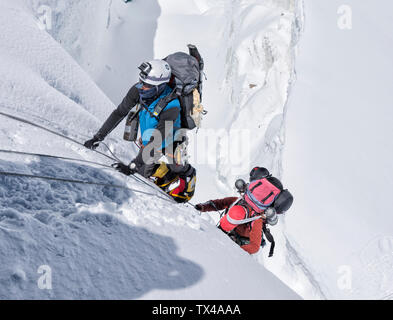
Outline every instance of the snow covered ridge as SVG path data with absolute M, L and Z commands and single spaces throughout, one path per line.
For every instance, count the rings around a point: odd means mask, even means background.
M 247 180 L 249 171 L 254 165 L 265 165 L 276 177 L 282 177 L 282 155 L 285 145 L 285 134 L 287 105 L 296 79 L 295 61 L 298 45 L 304 26 L 304 14 L 303 1 L 250 0 L 230 1 L 183 1 L 181 5 L 173 0 L 160 0 L 161 12 L 154 42 L 155 56 L 164 56 L 169 52 L 181 50 L 187 41 L 197 44 L 205 59 L 207 78 L 204 88 L 204 106 L 210 111 L 202 124 L 206 132 L 200 131 L 195 139 L 193 161 L 197 164 L 199 188 L 194 198 L 199 201 L 235 194 L 234 182 L 239 176 Z M 300 254 L 294 238 L 287 238 L 285 219 L 282 215 L 279 224 L 272 231 L 277 241 L 277 248 L 274 259 L 267 259 L 266 252 L 260 252 L 256 259 L 302 296 L 308 298 L 326 298 L 314 274 L 310 271 L 306 257 Z M 183 32 L 178 30 L 179 24 L 196 26 Z M 283 179 L 284 185 L 294 192 L 296 203 L 297 191 Z M 209 136 L 208 148 L 200 141 Z M 239 132 L 246 135 L 237 141 L 232 138 L 240 136 Z M 288 214 L 296 218 L 296 212 L 291 209 Z
M 197 44 L 205 59 L 208 79 L 204 87 L 204 105 L 209 112 L 198 135 L 198 140 L 190 144 L 190 162 L 197 164 L 202 176 L 215 176 L 216 183 L 211 185 L 220 192 L 208 188 L 206 194 L 229 192 L 239 174 L 246 174 L 251 166 L 255 164 L 268 166 L 276 175 L 280 175 L 281 152 L 284 141 L 284 111 L 294 74 L 294 55 L 303 23 L 301 0 L 243 0 L 218 1 L 196 0 L 138 1 L 126 4 L 119 1 L 106 0 L 96 4 L 93 0 L 79 1 L 58 0 L 53 3 L 43 0 L 29 0 L 30 8 L 35 12 L 46 5 L 51 8 L 53 20 L 49 32 L 89 74 L 114 103 L 118 104 L 131 86 L 137 79 L 137 66 L 143 61 L 156 57 L 164 57 L 175 51 L 185 51 L 187 42 Z M 123 127 L 119 126 L 111 136 L 117 140 Z M 182 29 L 178 26 L 191 26 Z
M 287 234 L 290 243 L 296 243 L 297 251 L 306 258 L 308 268 L 327 299 L 392 299 L 393 287 L 393 206 L 391 194 L 393 169 L 391 160 L 393 147 L 391 124 L 393 117 L 391 99 L 393 88 L 393 49 L 391 33 L 393 20 L 390 15 L 393 9 L 393 1 L 385 0 L 371 1 L 305 0 L 306 27 L 301 39 L 297 61 L 298 80 L 292 94 L 287 115 L 287 139 L 284 157 L 284 179 L 296 188 L 297 198 L 292 209 L 297 213 L 286 218 Z M 372 191 L 378 185 L 378 195 Z
M 264 165 L 279 177 L 281 173 L 281 153 L 284 142 L 284 116 L 286 103 L 294 75 L 294 56 L 303 22 L 301 1 L 267 1 L 253 0 L 231 1 L 184 1 L 181 6 L 174 0 L 160 2 L 161 13 L 155 38 L 155 56 L 165 56 L 168 52 L 183 50 L 185 41 L 196 43 L 205 59 L 207 78 L 204 88 L 204 105 L 209 112 L 203 123 L 204 130 L 200 131 L 191 144 L 191 156 L 201 175 L 200 183 L 206 187 L 197 197 L 203 199 L 212 194 L 219 196 L 233 191 L 234 181 L 241 175 L 246 176 L 253 165 Z M 178 24 L 196 26 L 182 33 L 177 29 Z M 170 34 L 175 34 L 175 39 L 169 39 Z M 211 176 L 215 177 L 213 185 L 211 181 Z M 210 142 L 205 142 L 207 136 Z
M 0 299 L 104 299 L 299 299 L 298 295 L 239 248 L 211 223 L 209 216 L 200 216 L 191 208 L 181 205 L 173 205 L 152 195 L 138 193 L 132 190 L 27 178 L 0 175 Z M 79 141 L 91 135 L 114 106 L 70 55 L 38 24 L 31 5 L 45 4 L 45 1 L 24 1 L 2 0 L 0 7 L 0 111 L 28 119 Z M 36 156 L 11 155 L 0 151 L 0 171 L 97 182 L 114 185 L 123 185 L 135 190 L 151 192 L 151 189 L 113 171 L 96 165 Z M 0 149 L 56 155 L 109 164 L 107 157 L 89 151 L 70 141 L 30 125 L 0 116 Z M 118 155 L 131 157 L 133 153 L 126 144 L 112 142 Z M 50 1 L 63 6 L 65 1 Z

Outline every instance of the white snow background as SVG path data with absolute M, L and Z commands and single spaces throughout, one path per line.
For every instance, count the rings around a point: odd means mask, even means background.
M 391 193 L 393 189 L 392 135 L 393 49 L 392 19 L 393 3 L 387 0 L 350 0 L 345 2 L 338 0 L 307 0 L 305 4 L 306 27 L 300 42 L 296 65 L 298 78 L 290 99 L 286 122 L 286 140 L 283 162 L 283 180 L 296 192 L 294 205 L 286 220 L 286 231 L 290 243 L 296 243 L 307 263 L 308 268 L 327 299 L 376 299 L 393 298 L 393 199 Z M 348 13 L 352 14 L 352 29 L 342 29 L 343 24 L 348 23 Z

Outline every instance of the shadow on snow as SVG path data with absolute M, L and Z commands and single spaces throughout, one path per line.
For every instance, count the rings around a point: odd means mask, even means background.
M 153 289 L 171 290 L 185 288 L 198 282 L 204 274 L 200 266 L 177 255 L 177 246 L 172 238 L 156 234 L 142 227 L 129 224 L 122 215 L 111 213 L 111 209 L 138 198 L 132 191 L 112 188 L 0 175 L 0 299 L 47 299 L 137 299 Z M 50 159 L 43 159 L 25 164 L 0 160 L 0 170 L 14 172 L 99 182 L 120 185 L 119 181 L 104 170 L 68 162 Z M 37 283 L 40 276 L 37 272 L 40 265 L 49 265 L 52 273 L 52 290 L 39 289 Z M 98 206 L 99 210 L 90 211 L 88 206 Z M 82 204 L 86 205 L 83 210 L 77 207 Z

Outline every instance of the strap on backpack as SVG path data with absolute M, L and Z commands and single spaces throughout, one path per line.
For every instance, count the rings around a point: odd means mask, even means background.
M 272 257 L 274 253 L 275 243 L 274 237 L 273 236 L 270 232 L 270 229 L 265 227 L 267 226 L 264 223 L 263 225 L 263 232 L 266 236 L 266 238 L 270 243 L 269 257 Z
M 236 205 L 240 203 L 239 202 L 243 199 L 240 197 L 238 199 L 233 202 L 230 206 L 221 212 L 219 210 L 218 211 L 216 206 L 215 206 L 213 201 L 211 201 L 211 203 L 220 214 L 220 219 L 225 215 L 226 215 L 231 208 Z M 219 225 L 219 222 L 218 223 Z
M 143 99 L 140 99 L 140 103 L 139 101 L 141 107 L 147 111 L 145 112 L 148 112 L 150 116 L 156 118 L 158 121 L 158 117 L 153 114 L 148 108 L 148 106 L 141 100 Z
M 155 107 L 153 113 L 153 115 L 157 118 L 162 111 L 169 103 L 177 98 L 176 89 L 175 89 L 168 95 L 160 100 L 159 101 Z

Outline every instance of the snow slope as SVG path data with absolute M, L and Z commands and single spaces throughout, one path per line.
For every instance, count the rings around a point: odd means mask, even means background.
M 191 144 L 191 160 L 200 172 L 199 182 L 203 187 L 198 192 L 195 202 L 213 196 L 220 196 L 232 193 L 235 180 L 240 176 L 247 177 L 251 166 L 264 165 L 270 168 L 275 174 L 280 175 L 280 156 L 281 155 L 283 114 L 293 71 L 294 49 L 300 29 L 300 18 L 296 16 L 297 1 L 269 1 L 253 0 L 231 1 L 184 1 L 182 6 L 178 6 L 178 0 L 160 1 L 161 10 L 155 42 L 155 56 L 164 56 L 169 52 L 183 49 L 188 42 L 198 44 L 205 59 L 207 79 L 204 88 L 204 104 L 209 113 L 204 119 L 203 126 Z M 187 32 L 179 29 L 178 25 L 183 25 Z M 214 177 L 213 184 L 210 177 Z
M 103 1 L 95 7 L 95 15 L 91 22 L 85 18 L 91 11 L 92 1 L 86 0 L 83 5 L 78 1 L 58 2 L 55 12 L 60 22 L 49 31 L 90 75 L 115 104 L 119 103 L 137 78 L 139 63 L 152 57 L 163 57 L 175 51 L 185 51 L 189 42 L 197 45 L 205 59 L 207 78 L 204 89 L 204 103 L 209 112 L 203 123 L 203 128 L 190 146 L 191 162 L 195 163 L 200 173 L 200 189 L 194 200 L 202 200 L 213 194 L 219 196 L 233 191 L 232 186 L 238 176 L 247 174 L 251 165 L 266 165 L 277 175 L 281 174 L 281 153 L 283 142 L 283 115 L 294 72 L 294 52 L 302 26 L 302 18 L 299 14 L 300 0 L 245 0 L 215 1 L 201 0 L 135 1 L 125 4 L 120 1 Z M 49 2 L 43 0 L 34 0 L 34 8 Z M 149 12 L 148 18 L 139 19 L 140 12 Z M 128 73 L 128 78 L 118 73 L 118 68 Z M 141 43 L 136 49 L 128 43 Z M 214 184 L 210 184 L 210 176 L 215 176 Z M 252 141 L 248 144 L 244 142 L 252 136 Z M 110 136 L 119 137 L 120 131 Z M 247 158 L 249 149 L 253 156 Z M 137 28 L 144 32 L 133 32 Z M 106 78 L 108 82 L 101 82 L 102 78 Z M 128 52 L 132 48 L 133 56 Z M 239 137 L 244 139 L 236 143 Z M 209 145 L 205 140 L 208 135 Z M 93 32 L 96 36 L 91 40 Z
M 115 104 L 119 104 L 132 83 L 137 79 L 137 66 L 147 59 L 153 59 L 153 41 L 157 27 L 157 20 L 161 11 L 160 7 L 156 0 L 144 0 L 126 4 L 122 1 L 112 0 L 95 1 L 91 0 L 78 1 L 74 0 L 68 1 L 61 1 L 31 0 L 33 11 L 46 4 L 52 7 L 54 19 L 52 28 L 49 32 L 78 62 L 92 77 L 98 85 Z
M 320 286 L 325 297 L 340 299 L 381 299 L 393 294 L 393 204 L 391 194 L 392 186 L 392 121 L 391 94 L 393 90 L 393 66 L 391 60 L 393 54 L 392 17 L 393 4 L 389 0 L 365 1 L 348 0 L 344 3 L 352 10 L 352 30 L 343 30 L 337 27 L 343 16 L 342 0 L 305 0 L 306 28 L 301 40 L 297 64 L 298 79 L 291 98 L 288 111 L 284 160 L 284 180 L 291 184 L 297 193 L 292 215 L 287 217 L 286 223 L 288 236 L 302 255 L 306 258 L 311 272 Z
M 267 259 L 265 251 L 254 257 L 304 298 L 380 298 L 392 296 L 392 205 L 388 191 L 392 190 L 390 126 L 392 115 L 389 105 L 392 82 L 391 47 L 391 4 L 386 0 L 345 1 L 353 11 L 353 30 L 340 30 L 337 25 L 343 3 L 336 0 L 215 0 L 143 0 L 125 4 L 120 1 L 58 1 L 30 0 L 31 7 L 36 11 L 39 5 L 51 3 L 58 21 L 50 32 L 88 73 L 116 105 L 137 77 L 136 64 L 152 57 L 162 57 L 173 51 L 184 50 L 187 43 L 197 43 L 205 59 L 207 78 L 204 89 L 204 103 L 209 112 L 203 123 L 204 128 L 191 143 L 191 159 L 198 169 L 197 192 L 193 201 L 200 201 L 235 193 L 232 186 L 237 177 L 246 177 L 251 165 L 264 165 L 271 169 L 295 195 L 294 208 L 272 229 L 277 241 L 275 259 Z M 110 146 L 124 157 L 132 155 L 118 140 L 122 127 L 109 136 Z M 231 129 L 251 129 L 240 141 L 249 141 L 249 145 L 236 143 L 239 132 L 229 135 Z M 306 25 L 297 57 L 297 45 L 306 16 Z M 101 122 L 92 118 L 94 124 L 86 126 L 93 132 Z M 238 157 L 248 149 L 252 151 L 250 159 Z M 370 192 L 366 185 L 378 186 L 377 192 Z M 294 87 L 296 58 L 297 81 Z
M 285 138 L 285 116 L 287 100 L 294 82 L 294 64 L 297 45 L 303 25 L 302 0 L 227 0 L 223 1 L 193 0 L 166 0 L 158 1 L 159 9 L 150 1 L 134 1 L 126 6 L 119 1 L 105 1 L 96 7 L 96 21 L 89 23 L 82 19 L 88 15 L 89 6 L 82 5 L 76 1 L 67 2 L 73 10 L 73 16 L 66 14 L 68 9 L 58 10 L 57 15 L 64 17 L 64 23 L 49 31 L 93 78 L 116 104 L 120 101 L 119 92 L 125 95 L 129 88 L 137 79 L 137 64 L 144 59 L 163 57 L 174 51 L 184 51 L 188 43 L 197 44 L 205 60 L 207 79 L 204 86 L 203 103 L 209 111 L 197 136 L 190 135 L 190 161 L 198 170 L 197 190 L 192 202 L 202 201 L 236 194 L 233 186 L 236 179 L 240 177 L 247 179 L 250 168 L 255 165 L 267 166 L 278 178 L 282 175 L 281 161 Z M 275 259 L 267 259 L 267 252 L 260 252 L 255 259 L 266 266 L 303 296 L 308 298 L 323 297 L 320 289 L 304 260 L 286 237 L 284 216 L 272 230 L 277 240 Z M 133 59 L 127 59 L 129 48 L 129 36 L 136 36 L 133 31 L 134 25 L 133 13 L 148 9 L 157 20 L 138 21 L 144 36 L 143 43 L 133 52 Z M 118 141 L 123 128 L 121 124 L 109 137 L 110 142 Z M 118 65 L 121 70 L 132 70 L 129 78 L 122 77 L 112 65 Z M 116 50 L 104 48 L 112 43 L 112 39 L 116 39 Z M 100 41 L 85 41 L 94 32 Z M 103 84 L 100 75 L 103 69 L 108 82 Z M 216 223 L 219 214 L 209 214 Z M 97 57 L 94 53 L 102 51 L 108 53 Z M 108 26 L 104 11 L 112 21 Z M 287 187 L 292 190 L 292 186 L 284 181 Z M 46 1 L 37 1 L 40 5 Z M 115 21 L 123 21 L 119 25 Z
M 161 57 L 172 51 L 183 50 L 186 43 L 193 43 L 198 45 L 205 60 L 207 79 L 204 86 L 204 105 L 209 111 L 197 136 L 190 135 L 191 163 L 195 164 L 198 174 L 197 191 L 193 201 L 195 202 L 235 195 L 234 182 L 240 177 L 247 181 L 250 169 L 254 166 L 266 166 L 277 178 L 282 176 L 282 154 L 285 143 L 285 133 L 287 102 L 295 80 L 295 60 L 298 42 L 301 36 L 303 25 L 303 2 L 295 0 L 281 1 L 259 0 L 237 0 L 225 1 L 193 0 L 183 1 L 181 6 L 177 0 L 160 0 L 161 11 L 155 42 L 155 57 Z M 271 228 L 276 241 L 275 258 L 268 258 L 268 250 L 261 250 L 254 258 L 266 267 L 304 298 L 313 299 L 325 298 L 318 282 L 309 268 L 304 256 L 299 253 L 295 242 L 287 238 L 285 218 L 283 215 L 275 227 Z M 292 190 L 297 200 L 297 191 L 293 184 L 283 178 L 284 186 Z M 219 214 L 210 214 L 217 223 Z M 287 214 L 296 217 L 297 212 L 292 210 Z
M 129 189 L 69 183 L 0 175 L 0 299 L 35 299 L 39 298 L 66 299 L 107 298 L 116 299 L 295 299 L 300 297 L 215 228 L 208 216 L 199 216 L 192 208 L 181 205 L 174 205 L 165 200 L 144 192 L 155 193 L 150 188 L 115 172 L 97 165 L 35 156 L 12 155 L 0 152 L 0 171 L 48 176 L 125 186 Z M 25 1 L 3 0 L 0 4 L 0 111 L 28 119 L 81 142 L 96 130 L 114 106 L 69 54 L 47 32 L 40 30 L 35 19 L 37 7 L 46 1 Z M 85 149 L 79 145 L 45 131 L 0 115 L 0 133 L 1 149 L 50 154 L 109 164 L 107 157 Z M 111 148 L 122 157 L 132 157 L 133 151 L 128 144 L 109 139 Z M 78 5 L 76 1 L 50 1 L 54 6 L 54 15 L 60 20 L 68 5 Z M 46 278 L 46 289 L 42 287 L 42 269 L 47 276 L 50 269 L 51 281 Z M 93 24 L 97 20 L 85 18 Z

